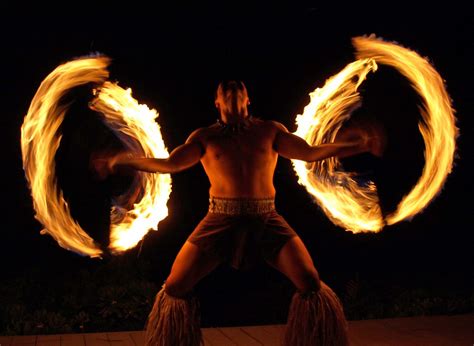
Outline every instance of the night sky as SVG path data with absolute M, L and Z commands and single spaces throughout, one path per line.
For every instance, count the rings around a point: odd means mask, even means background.
M 20 128 L 30 102 L 42 80 L 57 66 L 76 57 L 98 52 L 111 57 L 110 78 L 133 90 L 134 97 L 160 112 L 159 120 L 167 148 L 172 149 L 181 144 L 194 129 L 212 124 L 218 115 L 212 103 L 218 80 L 232 78 L 241 79 L 246 83 L 252 103 L 250 110 L 253 115 L 282 122 L 291 131 L 296 130 L 294 119 L 309 101 L 308 93 L 355 59 L 350 38 L 371 33 L 390 41 L 396 41 L 428 58 L 444 79 L 455 110 L 460 133 L 455 164 L 440 195 L 412 220 L 387 227 L 379 234 L 354 235 L 332 224 L 297 181 L 289 161 L 280 158 L 275 175 L 277 208 L 306 243 L 323 278 L 330 282 L 332 277 L 350 278 L 355 272 L 370 278 L 402 278 L 408 287 L 411 280 L 433 280 L 433 286 L 444 280 L 458 286 L 472 285 L 473 272 L 472 197 L 474 193 L 472 178 L 473 122 L 474 100 L 472 93 L 474 42 L 473 13 L 451 1 L 442 6 L 426 9 L 390 4 L 361 9 L 339 5 L 316 5 L 299 8 L 270 7 L 262 8 L 185 7 L 161 10 L 135 4 L 130 8 L 83 5 L 75 9 L 58 8 L 48 14 L 45 9 L 1 7 L 2 57 L 2 108 L 1 127 L 3 212 L 0 276 L 8 280 L 32 269 L 45 273 L 59 273 L 70 268 L 92 267 L 101 261 L 82 257 L 61 248 L 48 236 L 40 236 L 41 225 L 34 219 L 32 202 L 22 168 L 20 144 Z M 406 81 L 392 70 L 382 67 L 378 73 L 369 77 L 362 87 L 364 105 L 354 116 L 372 116 L 385 125 L 388 135 L 387 154 L 381 162 L 367 155 L 347 160 L 346 166 L 355 170 L 373 170 L 385 209 L 389 212 L 418 179 L 423 165 L 423 142 L 417 128 L 419 100 Z M 63 125 L 63 142 L 57 156 L 58 180 L 71 204 L 74 215 L 96 240 L 105 243 L 109 195 L 126 187 L 127 177 L 117 177 L 105 182 L 94 181 L 87 169 L 88 156 L 96 150 L 117 146 L 117 142 L 87 105 L 89 91 L 83 88 L 71 95 L 72 105 Z M 143 244 L 124 256 L 147 260 L 156 267 L 155 282 L 163 280 L 180 246 L 206 212 L 209 183 L 200 165 L 173 176 L 173 189 L 169 202 L 169 217 L 160 223 L 159 232 L 148 234 Z M 250 277 L 237 273 L 228 281 L 230 271 L 222 270 L 202 282 L 202 287 L 217 290 L 216 285 L 229 289 L 230 282 L 242 288 Z

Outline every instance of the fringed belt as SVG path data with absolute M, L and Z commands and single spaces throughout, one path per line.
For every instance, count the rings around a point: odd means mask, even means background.
M 274 198 L 262 199 L 252 199 L 238 198 L 234 199 L 230 198 L 219 198 L 211 196 L 209 200 L 209 212 L 213 213 L 231 215 L 259 215 L 267 213 L 275 210 Z

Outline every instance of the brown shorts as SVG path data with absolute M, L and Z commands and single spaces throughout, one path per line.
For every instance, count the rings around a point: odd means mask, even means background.
M 216 210 L 215 206 L 216 200 L 211 200 L 210 211 L 198 225 L 187 240 L 196 245 L 208 256 L 212 257 L 221 262 L 227 262 L 237 269 L 248 269 L 260 259 L 273 260 L 288 240 L 297 235 L 284 219 L 274 208 L 263 210 L 260 204 L 260 213 L 228 213 L 218 212 L 211 212 Z M 245 210 L 249 210 L 248 206 L 249 202 L 245 201 Z M 223 209 L 229 211 L 229 208 Z

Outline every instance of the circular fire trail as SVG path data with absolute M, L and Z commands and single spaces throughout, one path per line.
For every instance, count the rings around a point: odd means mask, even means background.
M 371 37 L 358 37 L 353 39 L 358 60 L 348 65 L 339 73 L 327 80 L 325 86 L 312 92 L 310 102 L 296 119 L 298 127 L 295 133 L 313 145 L 334 141 L 341 126 L 361 104 L 361 98 L 357 90 L 369 72 L 376 72 L 377 63 L 393 67 L 406 77 L 422 99 L 419 129 L 425 143 L 425 166 L 417 183 L 398 205 L 397 210 L 384 219 L 379 205 L 376 186 L 372 182 L 361 187 L 348 173 L 343 171 L 339 161 L 334 158 L 310 164 L 295 160 L 293 164 L 299 179 L 334 223 L 354 232 L 379 231 L 386 224 L 391 224 L 412 217 L 426 207 L 439 192 L 452 168 L 457 130 L 450 99 L 441 77 L 427 61 L 409 49 Z M 63 248 L 92 257 L 101 257 L 102 250 L 71 216 L 70 209 L 55 178 L 55 155 L 61 143 L 60 127 L 68 108 L 59 101 L 74 88 L 91 83 L 98 85 L 91 108 L 101 113 L 105 122 L 131 152 L 151 157 L 168 157 L 156 119 L 158 115 L 156 111 L 140 104 L 131 96 L 131 92 L 107 81 L 109 59 L 102 57 L 77 59 L 59 66 L 42 82 L 33 99 L 21 129 L 21 142 L 23 165 L 32 196 L 37 219 L 45 227 L 40 233 L 51 235 Z M 158 222 L 166 217 L 168 212 L 166 204 L 171 191 L 171 175 L 139 173 L 128 191 L 117 199 L 111 213 L 110 252 L 119 253 L 135 246 L 150 229 L 156 229 Z
M 69 206 L 57 184 L 55 173 L 55 155 L 60 145 L 61 135 L 58 130 L 69 107 L 60 104 L 61 99 L 74 88 L 91 83 L 101 86 L 95 90 L 95 97 L 91 104 L 93 108 L 103 114 L 105 123 L 117 134 L 127 148 L 134 152 L 155 157 L 167 157 L 168 153 L 164 145 L 159 127 L 155 120 L 159 114 L 154 110 L 150 110 L 146 105 L 140 105 L 131 95 L 131 90 L 124 90 L 117 85 L 107 82 L 109 58 L 104 57 L 83 58 L 68 62 L 58 67 L 42 82 L 31 103 L 21 129 L 21 142 L 23 166 L 30 187 L 37 219 L 45 227 L 40 233 L 51 235 L 61 247 L 89 257 L 101 257 L 102 250 L 71 216 Z M 166 204 L 171 190 L 171 179 L 169 175 L 154 175 L 141 173 L 130 189 L 118 198 L 111 212 L 111 239 L 109 249 L 114 253 L 119 253 L 135 246 L 150 229 L 156 229 L 158 222 L 166 217 L 168 212 Z M 128 205 L 132 195 L 140 198 L 132 207 Z
M 370 183 L 363 187 L 359 186 L 351 177 L 349 173 L 343 171 L 339 161 L 334 158 L 308 165 L 295 159 L 293 163 L 300 184 L 304 185 L 330 219 L 336 224 L 353 232 L 380 231 L 384 224 L 392 224 L 411 217 L 421 211 L 439 192 L 452 168 L 456 139 L 458 131 L 455 125 L 456 120 L 451 105 L 451 101 L 441 77 L 428 61 L 409 49 L 372 37 L 355 37 L 353 42 L 358 60 L 346 66 L 341 72 L 330 78 L 322 88 L 318 88 L 310 94 L 311 100 L 304 110 L 303 114 L 296 117 L 298 127 L 295 133 L 313 145 L 329 142 L 333 141 L 342 124 L 361 103 L 361 99 L 357 89 L 364 80 L 368 72 L 376 71 L 377 63 L 391 66 L 407 78 L 422 100 L 421 110 L 422 120 L 418 125 L 425 144 L 425 166 L 417 183 L 398 205 L 397 210 L 383 219 L 379 205 L 375 183 Z

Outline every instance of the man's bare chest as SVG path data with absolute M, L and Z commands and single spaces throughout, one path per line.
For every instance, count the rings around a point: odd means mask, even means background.
M 233 160 L 242 161 L 261 160 L 266 158 L 270 158 L 273 154 L 272 141 L 268 138 L 257 133 L 251 133 L 245 134 L 219 136 L 214 136 L 207 139 L 205 147 L 205 155 L 208 159 L 215 160 Z

